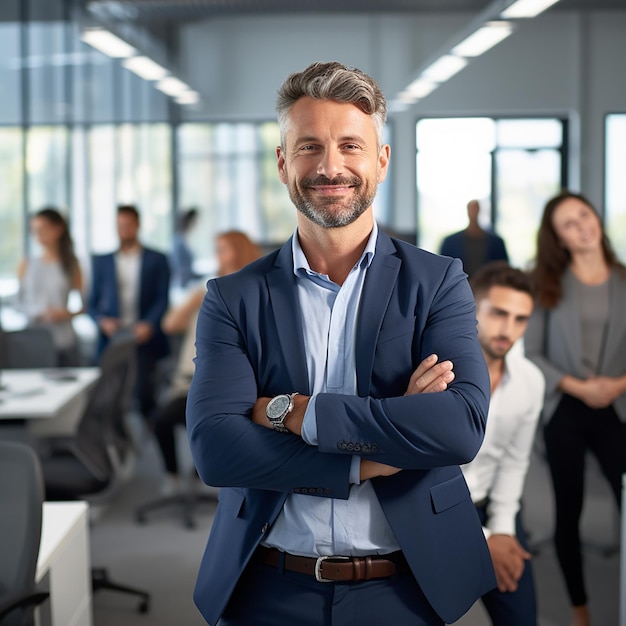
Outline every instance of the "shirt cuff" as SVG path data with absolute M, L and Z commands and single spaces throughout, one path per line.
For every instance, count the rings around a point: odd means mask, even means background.
M 308 403 L 303 420 L 301 432 L 302 439 L 308 444 L 314 446 L 318 446 L 317 420 L 316 417 L 315 404 L 316 396 L 311 396 Z
M 357 456 L 353 456 L 351 460 L 351 464 L 350 468 L 349 479 L 350 484 L 354 484 L 359 485 L 361 481 L 360 480 L 360 473 L 361 457 Z
M 488 524 L 489 534 L 502 534 L 514 536 L 516 535 L 515 530 L 515 519 L 507 515 L 496 515 L 488 519 L 487 526 Z

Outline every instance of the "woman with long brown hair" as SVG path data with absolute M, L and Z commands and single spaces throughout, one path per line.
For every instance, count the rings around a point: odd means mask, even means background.
M 585 456 L 588 451 L 594 454 L 620 506 L 621 476 L 626 470 L 626 311 L 626 268 L 618 261 L 596 210 L 583 195 L 565 191 L 546 202 L 538 234 L 536 263 L 533 272 L 538 302 L 525 337 L 526 354 L 543 370 L 546 381 L 546 393 L 543 415 L 545 448 L 554 490 L 556 513 L 554 540 L 558 559 L 573 609 L 572 626 L 587 626 L 591 623 L 583 572 L 583 563 L 579 525 L 583 506 Z
M 41 254 L 23 260 L 18 269 L 18 277 L 20 284 L 18 305 L 28 318 L 28 324 L 32 326 L 44 326 L 50 330 L 57 353 L 59 366 L 78 365 L 80 361 L 77 338 L 72 325 L 72 318 L 83 310 L 69 310 L 68 303 L 70 293 L 75 290 L 82 299 L 83 285 L 83 277 L 79 263 L 74 251 L 73 243 L 66 220 L 58 210 L 47 206 L 33 215 L 30 222 L 32 233 L 41 247 Z

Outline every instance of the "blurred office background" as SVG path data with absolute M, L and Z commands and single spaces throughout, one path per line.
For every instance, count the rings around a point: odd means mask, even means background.
M 170 246 L 177 209 L 193 205 L 199 208 L 200 220 L 191 240 L 200 273 L 214 268 L 212 238 L 219 230 L 239 228 L 264 245 L 284 241 L 295 225 L 294 211 L 276 174 L 274 148 L 279 143 L 273 108 L 277 86 L 289 74 L 316 60 L 342 60 L 375 76 L 391 104 L 386 133 L 393 148 L 392 168 L 376 202 L 379 223 L 426 248 L 436 250 L 443 235 L 466 225 L 466 200 L 475 197 L 482 201 L 482 222 L 503 234 L 514 263 L 525 266 L 534 256 L 534 235 L 543 202 L 562 186 L 585 192 L 602 211 L 611 237 L 623 259 L 626 255 L 626 182 L 620 170 L 626 159 L 626 84 L 620 77 L 626 49 L 626 4 L 621 0 L 561 0 L 534 18 L 508 20 L 510 35 L 482 55 L 459 57 L 442 70 L 450 76 L 418 81 L 421 71 L 486 22 L 499 20 L 507 1 L 468 0 L 302 1 L 127 0 L 118 2 L 73 0 L 4 0 L 0 5 L 0 248 L 1 294 L 15 290 L 13 278 L 18 262 L 33 245 L 28 232 L 28 215 L 48 204 L 66 211 L 81 259 L 116 247 L 114 211 L 118 203 L 136 203 L 142 214 L 144 243 L 166 250 Z M 103 53 L 82 40 L 95 31 L 119 35 L 130 49 Z M 131 71 L 145 57 L 159 65 L 146 80 Z
M 6 305 L 17 290 L 16 265 L 35 245 L 28 228 L 29 216 L 44 206 L 57 206 L 69 217 L 73 238 L 87 274 L 89 255 L 116 248 L 115 211 L 119 203 L 136 203 L 142 215 L 141 241 L 164 251 L 170 250 L 178 210 L 197 206 L 200 218 L 191 240 L 198 273 L 209 274 L 215 269 L 213 242 L 217 232 L 238 228 L 269 249 L 286 239 L 295 227 L 295 212 L 276 173 L 274 147 L 280 142 L 274 116 L 275 93 L 283 78 L 314 61 L 338 60 L 358 67 L 376 78 L 391 104 L 386 134 L 392 148 L 392 167 L 376 201 L 375 214 L 382 227 L 435 252 L 443 236 L 466 225 L 465 203 L 472 197 L 481 200 L 481 221 L 504 237 L 513 263 L 524 267 L 532 261 L 539 216 L 547 198 L 564 186 L 585 193 L 601 212 L 621 260 L 626 260 L 626 86 L 622 76 L 626 47 L 626 2 L 622 0 L 560 0 L 535 17 L 515 18 L 496 26 L 502 41 L 482 54 L 451 50 L 487 22 L 500 21 L 511 0 L 144 0 L 1 0 L 0 11 L 0 296 Z M 94 559 L 155 593 L 155 618 L 136 616 L 149 624 L 201 623 L 190 602 L 190 590 L 214 509 L 199 518 L 200 529 L 190 534 L 173 515 L 142 528 L 134 523 L 133 506 L 158 492 L 159 470 L 151 441 L 145 439 L 137 475 L 119 501 L 93 529 Z M 565 624 L 566 597 L 549 544 L 543 544 L 538 577 L 542 625 Z M 538 541 L 549 536 L 552 519 L 546 470 L 536 458 L 528 480 L 530 530 Z M 596 601 L 606 609 L 605 626 L 617 615 L 617 559 L 590 552 L 592 582 L 609 595 Z M 586 527 L 590 542 L 613 542 L 614 509 L 601 487 Z M 96 625 L 132 623 L 127 602 L 96 598 Z M 116 34 L 127 47 L 106 54 L 85 41 L 95 32 Z M 446 57 L 437 68 L 450 77 L 433 75 L 433 62 Z M 141 65 L 141 56 L 160 66 Z M 194 617 L 180 615 L 181 605 Z

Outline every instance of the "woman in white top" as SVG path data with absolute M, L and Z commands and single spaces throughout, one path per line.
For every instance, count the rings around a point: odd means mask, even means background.
M 72 324 L 72 318 L 81 311 L 69 311 L 68 304 L 70 293 L 75 290 L 82 296 L 83 278 L 80 266 L 75 254 L 67 223 L 64 218 L 55 208 L 44 208 L 31 217 L 31 230 L 43 250 L 39 256 L 23 259 L 18 270 L 18 278 L 20 283 L 19 300 L 19 307 L 27 316 L 29 326 L 43 326 L 50 330 L 58 354 L 58 366 L 74 366 L 80 363 L 77 337 Z

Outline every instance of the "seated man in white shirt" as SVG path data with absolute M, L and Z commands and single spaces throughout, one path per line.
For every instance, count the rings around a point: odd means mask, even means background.
M 481 520 L 495 569 L 498 587 L 481 598 L 495 626 L 532 626 L 536 624 L 536 599 L 529 553 L 520 518 L 520 501 L 537 423 L 543 402 L 545 381 L 539 369 L 524 356 L 520 346 L 511 350 L 524 334 L 533 308 L 533 295 L 530 281 L 527 275 L 502 261 L 488 264 L 476 272 L 470 280 L 477 306 L 478 336 L 489 371 L 491 386 L 491 399 L 484 442 L 476 457 L 462 469 Z

